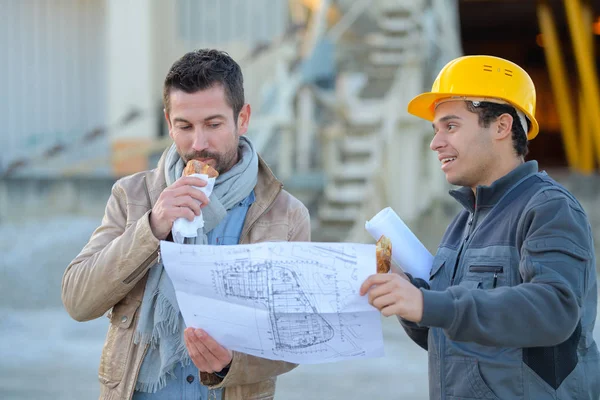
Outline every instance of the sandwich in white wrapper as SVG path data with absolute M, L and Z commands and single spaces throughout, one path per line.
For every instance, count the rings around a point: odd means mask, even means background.
M 210 196 L 214 187 L 216 179 L 219 175 L 217 171 L 209 165 L 197 160 L 190 160 L 185 167 L 182 175 L 197 177 L 207 182 L 207 185 L 203 187 L 194 187 L 202 192 L 208 197 Z M 190 221 L 185 218 L 179 218 L 174 221 L 172 231 L 173 239 L 175 243 L 183 244 L 185 238 L 193 238 L 197 236 L 197 231 L 204 226 L 204 219 L 202 213 Z

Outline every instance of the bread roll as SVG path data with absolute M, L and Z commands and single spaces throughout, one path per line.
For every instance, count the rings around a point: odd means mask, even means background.
M 183 171 L 183 176 L 188 176 L 194 174 L 203 174 L 208 175 L 209 178 L 214 178 L 218 177 L 219 173 L 215 169 L 209 165 L 198 160 L 192 159 L 187 164 Z
M 391 267 L 392 245 L 390 240 L 384 235 L 382 235 L 376 244 L 376 255 L 377 273 L 388 273 Z

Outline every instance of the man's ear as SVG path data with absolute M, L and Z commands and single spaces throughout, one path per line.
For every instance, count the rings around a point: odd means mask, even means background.
M 238 119 L 237 124 L 238 133 L 240 136 L 245 134 L 247 132 L 251 114 L 251 109 L 250 105 L 246 103 L 247 104 L 244 104 L 238 115 Z
M 172 127 L 169 114 L 167 110 L 165 109 L 163 109 L 165 120 L 166 120 L 169 133 L 169 135 L 172 139 L 173 138 L 172 131 Z
M 504 140 L 507 136 L 512 139 L 512 128 L 514 121 L 512 116 L 507 113 L 503 113 L 505 114 L 500 115 L 495 122 L 495 129 L 492 133 L 493 137 L 497 140 Z

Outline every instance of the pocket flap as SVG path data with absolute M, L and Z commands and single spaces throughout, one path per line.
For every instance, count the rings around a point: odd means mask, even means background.
M 524 244 L 526 250 L 531 253 L 558 251 L 579 259 L 585 261 L 590 259 L 590 252 L 568 238 L 560 237 L 544 237 L 540 238 L 527 240 Z
M 114 306 L 110 316 L 111 323 L 114 325 L 124 329 L 128 329 L 131 325 L 134 318 L 136 312 L 139 307 L 140 303 L 133 301 L 126 303 L 121 302 Z

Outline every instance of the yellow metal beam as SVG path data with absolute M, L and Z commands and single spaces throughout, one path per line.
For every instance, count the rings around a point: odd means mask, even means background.
M 592 41 L 587 38 L 586 29 L 590 29 L 590 26 L 585 27 L 581 20 L 583 13 L 580 0 L 564 0 L 568 23 L 572 38 L 572 42 L 574 47 L 577 65 L 581 82 L 583 95 L 585 103 L 585 108 L 589 110 L 587 114 L 589 118 L 588 122 L 591 126 L 594 147 L 596 156 L 600 156 L 600 92 L 598 84 L 598 78 L 595 69 L 595 65 L 594 61 L 589 53 L 587 43 Z
M 594 159 L 593 134 L 589 121 L 591 118 L 590 113 L 598 112 L 585 106 L 585 100 L 581 91 L 579 97 L 579 110 L 580 120 L 579 125 L 580 143 L 579 147 L 580 153 L 580 163 L 579 167 L 584 174 L 588 175 L 592 173 L 594 169 Z M 586 50 L 594 60 L 595 58 L 594 51 L 592 23 L 593 25 L 593 15 L 589 3 L 584 3 L 582 9 L 582 24 L 587 27 L 588 32 L 585 36 L 586 40 Z M 596 154 L 596 155 L 600 161 L 600 154 Z
M 581 172 L 587 175 L 591 174 L 593 172 L 594 168 L 593 150 L 591 125 L 589 123 L 589 111 L 586 107 L 582 91 L 579 95 L 579 131 L 581 139 L 579 145 L 580 151 L 579 168 Z
M 538 5 L 537 13 L 543 40 L 543 46 L 546 57 L 551 82 L 559 116 L 564 145 L 568 164 L 571 169 L 578 169 L 579 165 L 576 131 L 576 125 L 575 118 L 571 101 L 571 95 L 566 77 L 567 77 L 566 70 L 561 55 L 560 47 L 555 25 L 550 7 L 546 1 L 541 1 Z

